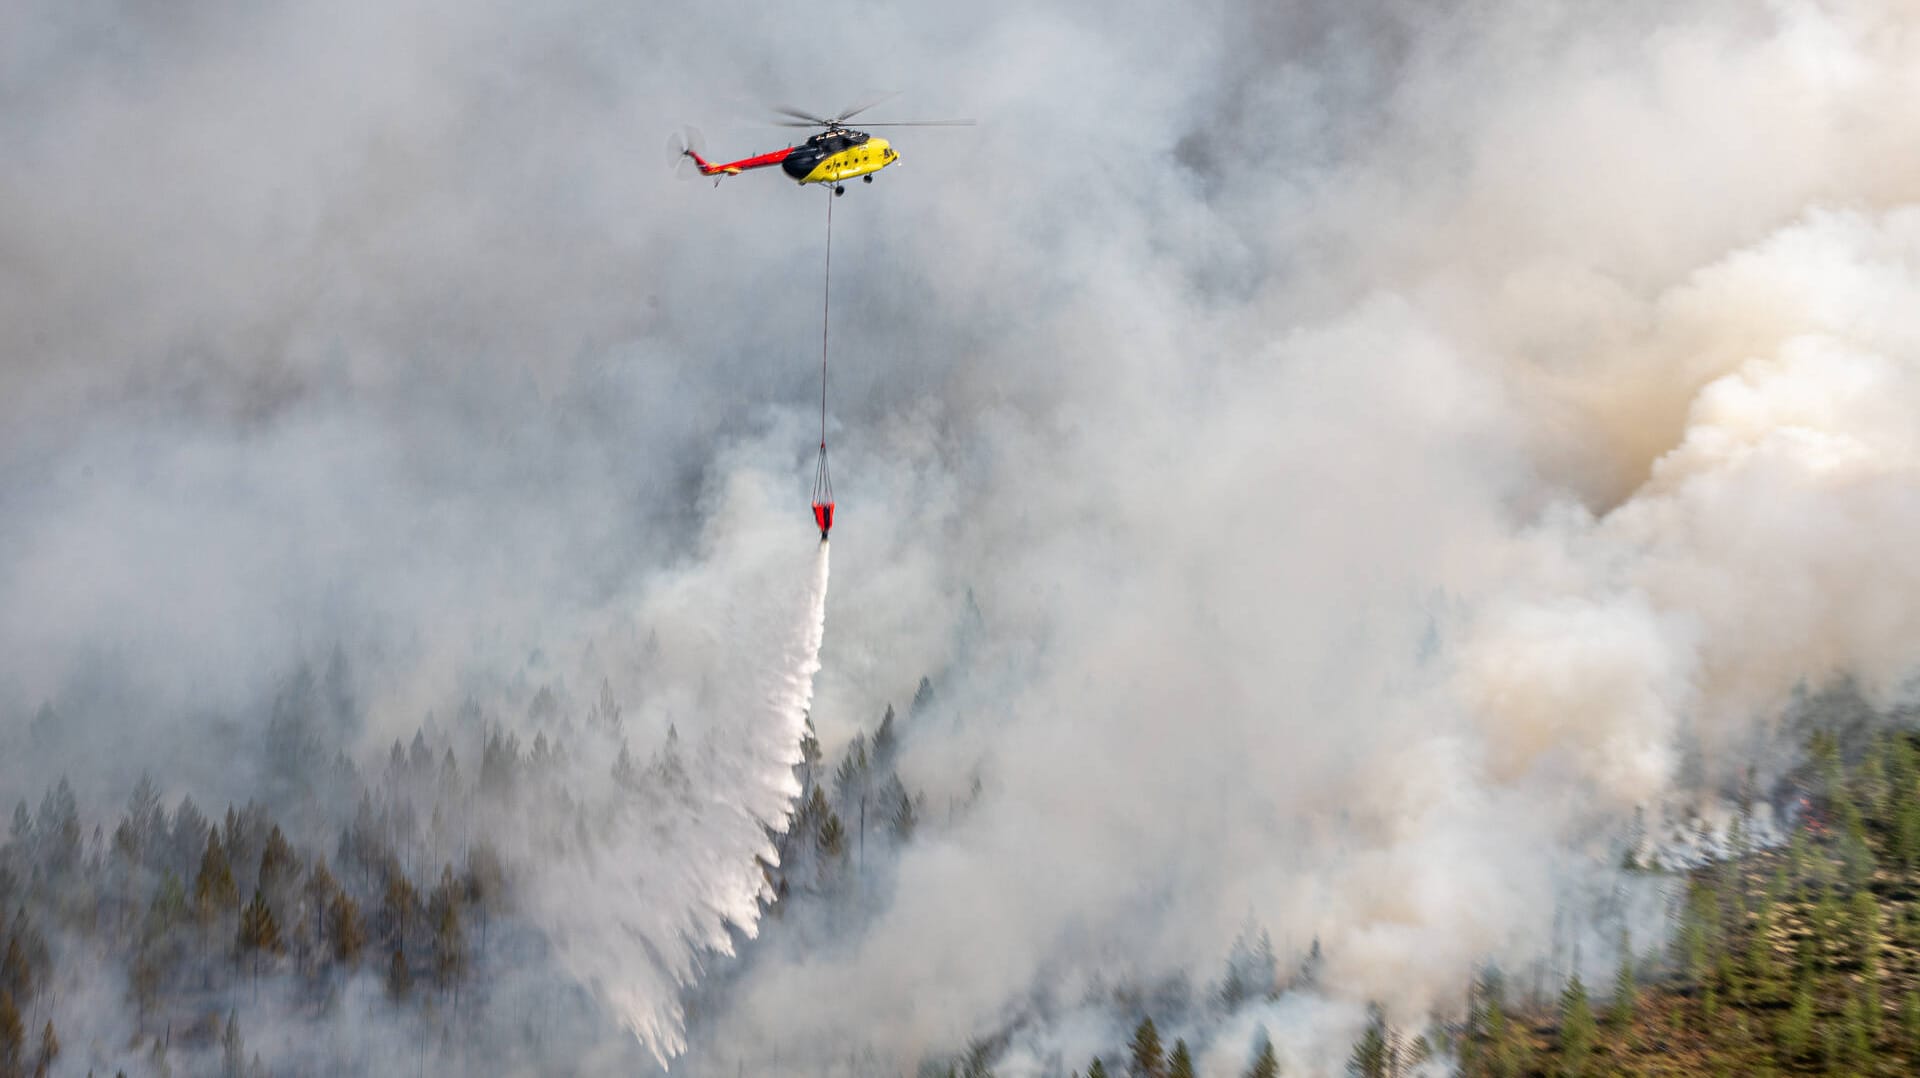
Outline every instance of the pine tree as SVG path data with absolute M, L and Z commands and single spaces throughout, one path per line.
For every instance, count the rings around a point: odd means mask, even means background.
M 1771 937 L 1773 915 L 1771 902 L 1765 902 L 1757 909 L 1748 942 L 1746 966 L 1748 980 L 1756 1000 L 1771 998 L 1775 991 L 1779 975 Z
M 34 992 L 34 976 L 19 933 L 9 934 L 4 959 L 0 959 L 0 989 L 7 992 L 17 999 L 30 999 Z
M 632 789 L 638 787 L 638 770 L 632 758 L 628 744 L 623 737 L 620 750 L 611 771 L 613 779 L 623 788 Z
M 238 904 L 238 890 L 219 833 L 210 830 L 198 873 L 195 878 L 193 895 L 195 907 L 203 920 L 212 920 L 215 915 Z
M 911 840 L 918 825 L 918 814 L 911 797 L 902 789 L 893 808 L 890 824 L 895 840 L 903 843 Z
M 819 792 L 816 780 L 817 771 L 823 759 L 823 753 L 809 716 L 805 722 L 803 735 L 800 742 L 802 781 L 803 791 Z
M 254 897 L 242 912 L 237 937 L 237 944 L 241 954 L 250 954 L 253 958 L 253 973 L 257 989 L 260 956 L 263 952 L 270 955 L 280 953 L 283 947 L 279 925 L 261 890 L 256 889 Z
M 1578 1078 L 1584 1073 L 1595 1042 L 1597 1032 L 1587 992 L 1577 973 L 1564 991 L 1561 1002 L 1559 1044 L 1565 1074 L 1572 1078 Z
M 418 893 L 397 865 L 389 873 L 380 911 L 380 929 L 383 943 L 388 947 L 397 950 L 405 947 L 408 934 L 419 908 Z
M 464 935 L 460 916 L 459 895 L 451 865 L 443 867 L 441 883 L 435 889 L 429 902 L 429 917 L 433 932 L 433 958 L 435 974 L 442 987 L 449 987 L 457 980 L 464 958 Z
M 0 1073 L 12 1073 L 18 1069 L 25 1042 L 25 1029 L 13 995 L 9 992 L 0 989 Z
M 246 1071 L 245 1045 L 238 1025 L 237 1010 L 231 1010 L 227 1021 L 221 1043 L 222 1047 L 222 1057 L 221 1072 L 222 1078 L 244 1078 Z
M 1834 1038 L 1837 1043 L 1837 1057 L 1842 1066 L 1855 1069 L 1866 1060 L 1872 1051 L 1860 998 L 1850 995 L 1843 1006 L 1839 1025 Z
M 1280 1068 L 1271 1040 L 1263 1036 L 1259 1048 L 1244 1078 L 1279 1078 Z
M 1795 994 L 1788 1013 L 1781 1021 L 1777 1030 L 1778 1043 L 1782 1055 L 1790 1060 L 1797 1060 L 1806 1056 L 1814 1024 L 1813 997 L 1809 984 L 1803 979 Z
M 1355 1043 L 1347 1065 L 1347 1073 L 1354 1078 L 1388 1078 L 1395 1073 L 1395 1062 L 1384 1010 L 1377 1004 L 1369 1004 L 1367 1024 L 1359 1040 Z
M 1637 988 L 1633 966 L 1633 956 L 1629 939 L 1622 937 L 1620 961 L 1616 973 L 1613 995 L 1609 1005 L 1608 1016 L 1609 1025 L 1617 1032 L 1624 1032 L 1630 1029 L 1637 1000 Z
M 297 856 L 279 827 L 275 825 L 271 830 L 263 847 L 259 862 L 258 889 L 265 892 L 271 900 L 277 901 L 294 880 L 298 864 Z
M 48 1073 L 61 1051 L 61 1045 L 54 1028 L 52 1021 L 48 1019 L 43 1028 L 36 1070 L 36 1074 L 43 1076 Z
M 883 770 L 891 768 L 897 752 L 898 744 L 898 736 L 894 709 L 889 703 L 872 740 L 873 758 L 876 766 Z
M 845 848 L 845 831 L 837 813 L 830 810 L 820 826 L 817 842 L 820 852 L 829 859 L 838 859 L 843 855 Z
M 1101 1059 L 1096 1056 L 1092 1061 L 1087 1072 L 1087 1078 L 1108 1078 L 1108 1073 Z
M 1903 997 L 1900 1015 L 1900 1029 L 1903 1043 L 1906 1050 L 1910 1055 L 1920 1053 L 1920 990 L 1909 990 Z
M 1163 1049 L 1157 1030 L 1150 1016 L 1144 1018 L 1137 1027 L 1130 1045 L 1131 1059 L 1131 1073 L 1134 1078 L 1164 1078 L 1165 1068 Z
M 1881 1029 L 1881 954 L 1883 939 L 1879 928 L 1880 912 L 1876 897 L 1870 889 L 1864 889 L 1854 894 L 1852 914 L 1854 938 L 1860 969 L 1861 986 L 1864 997 L 1862 1018 L 1866 1034 L 1870 1038 L 1879 1036 Z
M 329 905 L 327 915 L 329 945 L 335 961 L 351 969 L 356 965 L 366 941 L 364 925 L 355 899 L 343 891 L 337 891 Z
M 386 980 L 386 989 L 390 998 L 397 1001 L 404 1000 L 410 993 L 412 985 L 412 975 L 403 950 L 397 948 L 393 951 Z
M 1177 1039 L 1169 1059 L 1166 1073 L 1168 1078 L 1195 1078 L 1195 1072 L 1189 1049 L 1184 1039 Z

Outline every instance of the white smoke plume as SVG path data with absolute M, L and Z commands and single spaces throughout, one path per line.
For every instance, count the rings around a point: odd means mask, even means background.
M 1653 830 L 1795 761 L 1781 715 L 1807 690 L 1847 676 L 1880 706 L 1908 700 L 1920 644 L 1919 534 L 1920 206 L 1920 20 L 1910 5 L 1858 0 L 1557 2 L 994 3 L 935 9 L 718 5 L 191 4 L 192 17 L 31 0 L 0 17 L 0 776 L 16 797 L 63 768 L 108 799 L 145 766 L 211 804 L 254 785 L 203 745 L 259 726 L 250 704 L 292 659 L 340 640 L 370 681 L 363 757 L 467 696 L 512 698 L 515 682 L 615 683 L 643 773 L 673 722 L 718 853 L 615 827 L 634 863 L 556 856 L 579 908 L 558 909 L 588 977 L 634 1001 L 635 1025 L 669 1044 L 674 990 L 759 894 L 757 876 L 733 876 L 782 797 L 759 767 L 786 749 L 707 736 L 763 707 L 729 672 L 764 678 L 793 621 L 762 622 L 805 506 L 765 477 L 803 474 L 816 396 L 818 202 L 779 181 L 670 186 L 654 153 L 670 123 L 702 122 L 714 153 L 772 148 L 767 128 L 715 123 L 716 98 L 856 100 L 819 59 L 867 50 L 842 77 L 908 88 L 912 112 L 979 116 L 980 128 L 898 138 L 905 163 L 836 204 L 834 440 L 844 493 L 833 638 L 825 642 L 812 716 L 830 756 L 931 676 L 936 702 L 901 721 L 900 777 L 930 805 L 860 929 L 826 947 L 803 932 L 762 932 L 675 1066 L 696 1074 L 818 1072 L 858 1051 L 895 1073 L 989 1031 L 1010 1033 L 1009 1074 L 1072 1068 L 1118 1041 L 1118 988 L 1186 980 L 1199 996 L 1249 918 L 1270 930 L 1283 964 L 1322 942 L 1315 994 L 1219 1027 L 1200 1057 L 1230 1069 L 1259 1018 L 1294 1071 L 1335 1062 L 1367 999 L 1408 1020 L 1455 1003 L 1477 962 L 1524 966 L 1555 950 L 1557 913 L 1614 886 L 1615 843 L 1639 811 Z M 582 767 L 581 803 L 605 806 L 607 758 Z M 653 626 L 661 660 L 625 677 Z M 707 619 L 738 610 L 744 647 Z M 594 1069 L 557 1047 L 549 1071 Z

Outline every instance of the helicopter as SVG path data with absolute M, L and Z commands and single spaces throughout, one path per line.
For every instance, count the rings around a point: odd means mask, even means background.
M 715 177 L 716 187 L 720 180 L 749 170 L 777 166 L 798 184 L 830 184 L 835 196 L 845 195 L 844 182 L 857 177 L 870 184 L 874 173 L 899 161 L 899 155 L 888 139 L 846 127 L 847 120 L 880 102 L 874 101 L 844 111 L 833 117 L 819 117 L 795 109 L 781 108 L 774 110 L 792 119 L 775 122 L 778 126 L 822 129 L 799 145 L 725 163 L 711 163 L 701 156 L 698 134 L 691 129 L 669 142 L 669 149 L 680 162 L 691 161 L 701 175 Z M 866 127 L 927 127 L 972 126 L 970 118 L 937 120 L 867 123 Z

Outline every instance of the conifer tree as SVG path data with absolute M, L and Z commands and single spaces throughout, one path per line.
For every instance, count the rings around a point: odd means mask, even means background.
M 280 895 L 292 882 L 297 871 L 298 858 L 280 828 L 275 824 L 271 830 L 262 849 L 259 865 L 258 889 L 266 892 L 271 899 Z
M 43 1027 L 35 1073 L 40 1076 L 45 1076 L 61 1052 L 61 1045 L 50 1018 Z
M 1595 1042 L 1597 1032 L 1587 992 L 1577 972 L 1563 993 L 1560 1010 L 1559 1044 L 1564 1072 L 1570 1078 L 1578 1078 L 1584 1073 Z
M 1347 1064 L 1347 1074 L 1353 1078 L 1390 1078 L 1396 1070 L 1392 1043 L 1383 1008 L 1375 1003 L 1368 1006 L 1368 1022 L 1361 1036 L 1354 1046 Z
M 1902 1042 L 1909 1055 L 1920 1054 L 1920 990 L 1909 990 L 1903 996 L 1900 1015 L 1900 1029 Z
M 889 703 L 872 741 L 874 763 L 879 769 L 886 770 L 892 767 L 898 749 L 898 737 L 894 709 Z
M 1838 1028 L 1831 1037 L 1836 1043 L 1835 1057 L 1843 1067 L 1856 1068 L 1866 1061 L 1871 1051 L 1861 999 L 1850 994 L 1843 1006 Z
M 837 813 L 829 811 L 820 827 L 817 841 L 820 852 L 829 859 L 836 860 L 842 856 L 845 850 L 845 831 Z
M 1781 1054 L 1789 1060 L 1798 1060 L 1806 1055 L 1814 1025 L 1813 998 L 1807 979 L 1803 978 L 1796 991 L 1787 1015 L 1782 1019 L 1777 1030 L 1777 1037 Z
M 1880 909 L 1872 889 L 1862 889 L 1853 896 L 1852 920 L 1863 995 L 1862 1020 L 1868 1037 L 1877 1037 L 1881 1030 L 1881 953 L 1883 941 L 1879 926 Z
M 366 941 L 364 925 L 355 899 L 343 891 L 337 891 L 329 905 L 327 916 L 329 946 L 335 961 L 350 969 L 356 965 Z
M 396 948 L 392 953 L 385 984 L 389 997 L 396 1001 L 404 1000 L 410 993 L 412 985 L 412 975 L 403 950 Z
M 1097 1056 L 1092 1060 L 1087 1073 L 1087 1078 L 1108 1078 L 1108 1073 L 1101 1059 Z
M 195 882 L 193 894 L 195 907 L 203 920 L 210 920 L 220 912 L 238 904 L 238 890 L 219 833 L 210 829 Z
M 34 976 L 18 932 L 9 934 L 4 959 L 0 959 L 0 989 L 19 999 L 30 999 L 34 990 Z
M 906 842 L 911 840 L 918 825 L 918 814 L 911 797 L 903 790 L 899 794 L 898 799 L 892 810 L 891 823 L 892 833 L 896 841 Z
M 241 953 L 252 955 L 254 980 L 257 988 L 260 957 L 262 953 L 277 954 L 282 950 L 282 940 L 279 925 L 261 890 L 256 889 L 254 897 L 242 911 L 237 936 L 237 944 Z
M 1184 1039 L 1176 1039 L 1174 1049 L 1169 1057 L 1166 1074 L 1168 1078 L 1195 1078 L 1194 1065 L 1187 1045 Z
M 25 1029 L 14 997 L 11 992 L 0 990 L 0 1072 L 11 1073 L 17 1070 L 25 1042 Z
M 800 742 L 801 758 L 800 765 L 803 791 L 819 792 L 816 779 L 819 766 L 823 759 L 823 753 L 809 715 L 805 722 L 803 735 Z
M 1637 997 L 1637 988 L 1630 942 L 1623 934 L 1620 960 L 1616 973 L 1613 994 L 1608 1010 L 1608 1024 L 1617 1032 L 1623 1033 L 1631 1028 Z
M 1244 1078 L 1279 1078 L 1280 1068 L 1271 1040 L 1263 1036 L 1258 1050 L 1246 1073 Z
M 434 972 L 442 987 L 449 987 L 457 980 L 464 958 L 464 935 L 461 923 L 458 893 L 451 866 L 443 867 L 442 881 L 433 892 L 429 906 L 429 916 L 433 934 L 433 954 Z
M 1748 942 L 1745 966 L 1752 993 L 1757 999 L 1769 998 L 1774 994 L 1779 975 L 1771 937 L 1773 915 L 1771 902 L 1764 902 L 1757 908 Z
M 231 1010 L 222 1037 L 222 1057 L 221 1070 L 222 1078 L 244 1078 L 246 1071 L 246 1058 L 244 1041 L 239 1028 L 237 1017 L 237 1010 Z
M 1150 1016 L 1143 1018 L 1137 1027 L 1130 1045 L 1131 1061 L 1131 1073 L 1134 1078 L 1164 1078 L 1165 1070 L 1164 1053 L 1157 1030 Z
M 405 946 L 407 936 L 418 911 L 419 903 L 417 891 L 396 864 L 389 873 L 380 911 L 380 927 L 383 943 L 390 948 L 398 950 Z

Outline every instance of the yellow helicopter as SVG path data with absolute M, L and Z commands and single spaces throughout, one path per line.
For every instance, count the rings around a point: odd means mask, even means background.
M 873 106 L 877 100 L 826 118 L 787 108 L 775 110 L 793 119 L 778 122 L 778 126 L 824 129 L 801 144 L 731 162 L 713 163 L 701 156 L 697 133 L 690 128 L 684 137 L 676 137 L 668 147 L 679 159 L 690 160 L 702 175 L 723 179 L 746 171 L 777 165 L 798 184 L 830 184 L 836 196 L 845 194 L 844 182 L 857 177 L 870 184 L 874 173 L 898 161 L 900 156 L 887 139 L 845 126 L 847 120 Z M 935 127 L 972 126 L 970 118 L 870 123 L 866 127 Z

